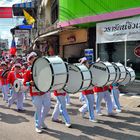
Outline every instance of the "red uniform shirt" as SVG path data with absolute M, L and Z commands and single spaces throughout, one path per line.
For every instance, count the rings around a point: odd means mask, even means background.
M 23 78 L 21 73 L 15 73 L 14 71 L 10 71 L 7 78 L 8 82 L 9 83 L 13 85 L 15 80 L 19 78 L 20 79 L 22 79 Z
M 24 83 L 22 83 L 26 86 L 30 86 L 30 95 L 33 96 L 40 96 L 45 94 L 45 92 L 41 92 L 34 87 L 36 86 L 32 86 L 26 83 L 30 83 L 28 82 L 32 81 L 32 79 L 31 68 L 29 68 L 24 75 Z
M 1 85 L 5 85 L 8 84 L 7 77 L 6 75 L 6 77 L 2 77 L 2 73 L 5 71 L 1 69 L 0 71 L 0 75 Z
M 56 90 L 52 93 L 54 93 L 54 96 L 66 96 L 66 92 L 59 92 Z
M 108 90 L 109 89 L 108 86 L 100 87 L 94 86 L 93 91 L 96 92 L 103 92 Z
M 94 94 L 93 90 L 89 89 L 91 90 L 86 90 L 82 91 L 82 94 L 86 95 L 90 94 Z

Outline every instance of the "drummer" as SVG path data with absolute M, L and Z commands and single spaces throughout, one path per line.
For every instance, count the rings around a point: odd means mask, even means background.
M 61 113 L 64 119 L 65 123 L 65 124 L 68 128 L 71 127 L 70 118 L 67 111 L 66 106 L 66 99 L 65 101 L 66 92 L 59 91 L 55 90 L 54 92 L 54 96 L 56 97 L 57 102 L 55 106 L 54 110 L 52 114 L 52 121 L 56 122 L 60 122 L 62 121 L 58 119 L 60 113 Z
M 111 98 L 110 93 L 108 90 L 109 90 L 109 87 L 108 86 L 100 87 L 94 86 L 94 88 L 93 89 L 96 94 L 96 111 L 98 115 L 103 115 L 101 111 L 101 102 L 104 97 L 104 101 L 105 100 L 108 112 L 108 116 L 114 116 L 115 114 L 113 112 L 113 107 Z
M 2 88 L 3 100 L 7 102 L 8 102 L 8 97 L 9 89 L 8 85 L 7 76 L 9 71 L 8 70 L 8 65 L 3 61 L 2 63 L 1 61 L 1 65 L 0 76 L 0 80 Z
M 119 88 L 119 84 L 117 83 L 113 83 L 110 87 L 112 95 L 112 97 L 113 107 L 117 113 L 120 113 L 121 111 L 121 107 L 119 99 L 119 95 L 120 93 Z
M 86 102 L 85 103 L 79 110 L 82 114 L 82 116 L 83 118 L 85 113 L 88 109 L 89 115 L 89 121 L 93 122 L 97 122 L 96 118 L 95 120 L 94 109 L 94 95 L 93 88 L 91 85 L 90 89 L 89 89 L 82 91 L 82 93 Z M 86 64 L 87 62 L 87 60 L 85 56 L 84 58 L 81 59 L 80 63 L 83 64 L 88 65 Z
M 33 64 L 33 63 L 37 57 L 37 54 L 35 52 L 31 52 L 27 57 L 27 60 L 29 64 L 29 66 L 24 76 L 24 84 L 25 86 L 29 86 L 30 88 L 30 94 L 32 98 L 32 101 L 36 110 L 35 113 L 35 130 L 37 133 L 41 133 L 42 131 L 42 129 L 46 129 L 47 127 L 47 125 L 43 122 L 45 121 L 45 117 L 46 117 L 50 109 L 51 104 L 50 99 L 50 94 L 49 92 L 45 93 L 46 92 L 41 92 L 35 88 L 34 82 L 32 78 L 32 75 L 31 68 Z
M 12 88 L 11 87 L 12 92 L 12 96 L 9 98 L 8 103 L 8 107 L 12 107 L 11 106 L 17 99 L 17 110 L 19 111 L 23 111 L 24 110 L 23 105 L 23 93 L 22 92 L 16 93 L 14 90 L 14 86 L 13 88 L 14 82 L 16 79 L 22 79 L 23 77 L 22 78 L 22 73 L 20 73 L 21 68 L 21 64 L 20 63 L 16 63 L 14 66 L 14 71 L 10 71 L 7 78 L 8 82 Z

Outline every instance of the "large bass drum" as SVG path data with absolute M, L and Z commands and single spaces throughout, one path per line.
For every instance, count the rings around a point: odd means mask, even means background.
M 16 94 L 17 93 L 26 92 L 28 89 L 29 88 L 23 85 L 23 80 L 25 79 L 17 79 L 14 81 L 13 88 Z
M 92 74 L 92 84 L 95 86 L 101 87 L 112 84 L 115 80 L 116 76 L 116 72 L 114 67 L 111 63 L 107 62 L 103 62 L 101 61 L 99 62 L 94 63 L 89 67 L 91 68 L 89 68 Z
M 72 94 L 79 92 L 77 91 L 82 91 L 88 89 L 91 84 L 91 78 L 92 80 L 91 73 L 89 70 L 84 64 L 77 63 L 75 64 L 68 64 L 69 76 L 68 81 L 65 87 L 64 86 L 64 91 L 66 91 L 68 93 L 74 93 Z
M 119 83 L 121 85 L 125 85 L 129 83 L 132 83 L 135 79 L 136 76 L 134 70 L 130 67 L 126 67 L 126 78 L 124 79 L 125 80 Z
M 125 80 L 126 76 L 126 68 L 125 68 L 123 64 L 122 66 L 122 64 L 118 62 L 119 63 L 113 63 L 111 64 L 115 67 L 116 73 L 116 78 L 114 82 L 115 83 L 119 83 Z
M 65 85 L 68 79 L 68 71 L 67 66 L 61 58 L 57 56 L 54 56 L 50 57 L 41 57 L 36 59 L 33 64 L 32 69 L 32 74 L 33 80 L 35 84 L 35 86 L 39 91 L 44 92 L 52 91 L 60 89 L 62 89 Z

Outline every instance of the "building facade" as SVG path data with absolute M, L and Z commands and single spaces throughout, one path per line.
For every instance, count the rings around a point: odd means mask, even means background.
M 76 0 L 42 0 L 39 7 L 38 24 L 39 35 L 43 37 L 38 40 L 38 43 L 40 39 L 40 44 L 42 43 L 47 48 L 43 50 L 47 50 L 50 45 L 52 49 L 54 49 L 55 54 L 59 54 L 63 58 L 70 60 L 77 61 L 79 58 L 84 56 L 84 49 L 90 48 L 93 49 L 94 56 L 94 60 L 100 56 L 101 60 L 118 62 L 118 61 L 128 66 L 130 65 L 135 69 L 137 76 L 138 80 L 140 77 L 140 71 L 138 66 L 140 61 L 138 56 L 133 53 L 131 54 L 130 52 L 134 51 L 139 46 L 139 40 L 132 40 L 127 42 L 123 40 L 115 42 L 111 41 L 112 42 L 107 42 L 97 43 L 97 39 L 98 32 L 96 26 L 100 23 L 107 21 L 113 21 L 115 20 L 138 16 L 140 13 L 140 1 L 126 0 L 121 1 L 121 0 L 90 0 L 86 1 Z M 124 49 L 125 43 L 126 43 L 128 48 Z M 117 53 L 122 54 L 117 56 Z M 53 32 L 57 30 L 59 32 Z M 126 53 L 128 57 L 126 59 Z M 112 55 L 114 56 L 112 59 Z

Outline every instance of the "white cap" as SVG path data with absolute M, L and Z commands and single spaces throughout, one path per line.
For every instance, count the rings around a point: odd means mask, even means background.
M 87 62 L 87 59 L 88 58 L 84 57 L 79 60 L 82 65 L 86 60 Z
M 13 66 L 16 67 L 21 67 L 21 64 L 19 63 L 17 63 Z
M 30 58 L 34 56 L 37 56 L 37 53 L 33 52 L 32 52 L 27 56 L 27 60 L 29 63 Z

